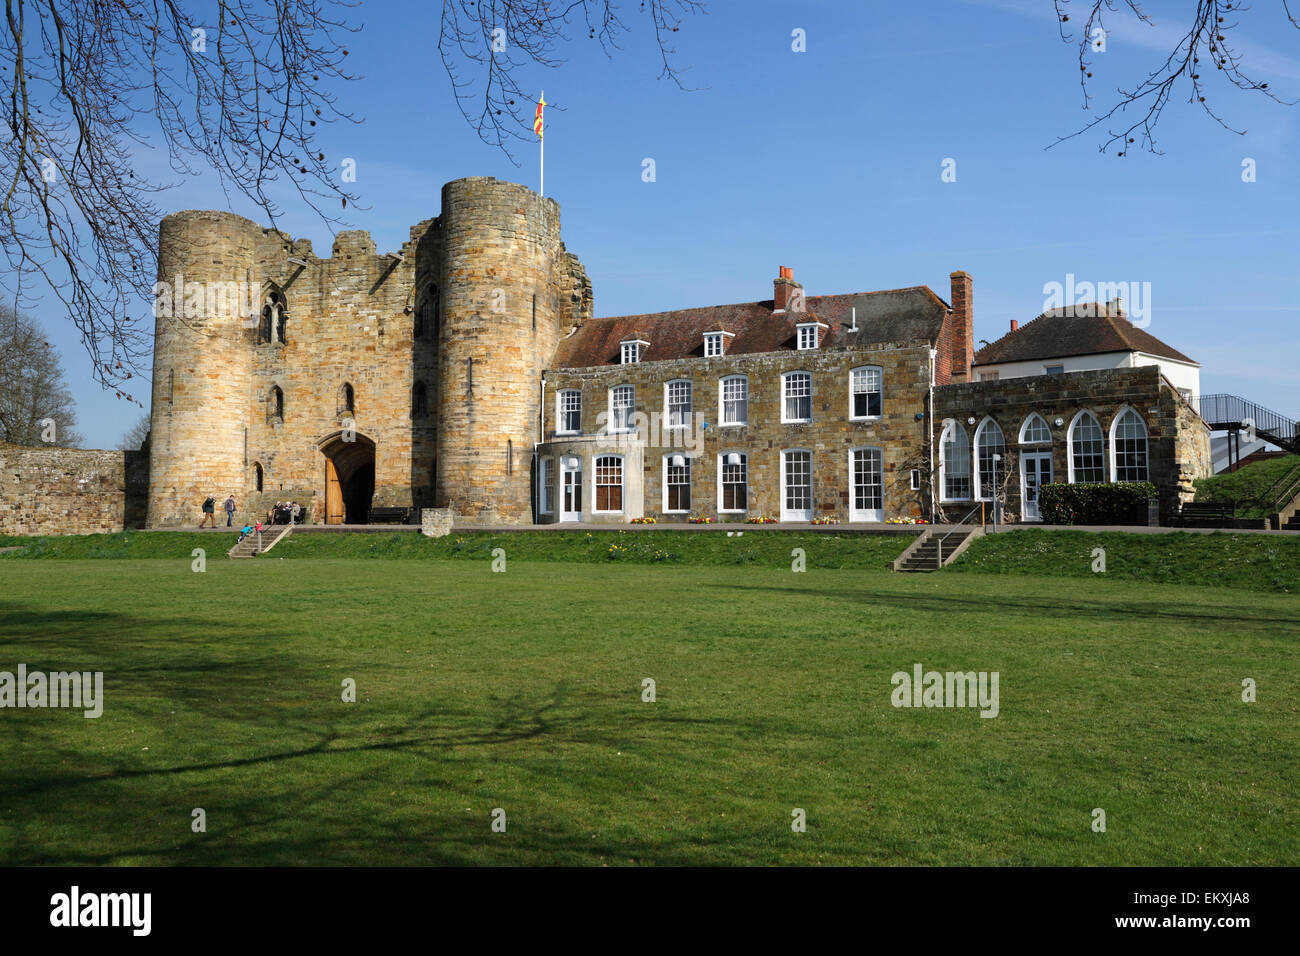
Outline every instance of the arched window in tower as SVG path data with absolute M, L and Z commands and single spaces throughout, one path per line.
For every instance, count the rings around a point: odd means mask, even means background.
M 427 288 L 416 311 L 414 327 L 414 337 L 418 339 L 423 338 L 432 338 L 436 341 L 439 333 L 440 313 L 440 299 L 439 290 L 436 284 L 430 284 Z
M 256 492 L 262 492 L 264 485 L 264 474 L 262 464 L 254 462 L 254 483 Z
M 412 419 L 424 419 L 427 415 L 427 389 L 424 381 L 417 381 L 413 387 L 412 398 Z
M 272 288 L 267 292 L 259 326 L 258 342 L 284 345 L 287 341 L 287 327 L 288 309 L 283 295 L 278 289 Z
M 268 397 L 267 406 L 267 418 L 268 424 L 282 423 L 284 419 L 284 398 L 282 390 L 277 386 L 272 386 Z
M 355 413 L 354 389 L 350 383 L 344 383 L 340 388 L 338 398 L 337 407 L 337 411 L 339 415 Z

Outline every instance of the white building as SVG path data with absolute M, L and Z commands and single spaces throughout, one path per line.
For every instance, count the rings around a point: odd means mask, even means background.
M 1063 308 L 1044 313 L 1022 327 L 1014 320 L 1008 334 L 976 352 L 972 366 L 974 380 L 981 381 L 1083 371 L 1156 365 L 1165 377 L 1186 399 L 1200 394 L 1199 374 L 1200 364 L 1130 322 L 1116 301 L 1106 305 L 1095 303 Z

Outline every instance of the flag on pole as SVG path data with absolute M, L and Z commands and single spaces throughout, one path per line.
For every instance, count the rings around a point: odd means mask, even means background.
M 543 138 L 543 109 L 546 104 L 543 93 L 541 98 L 538 103 L 536 110 L 534 125 L 534 132 L 539 136 L 539 140 Z

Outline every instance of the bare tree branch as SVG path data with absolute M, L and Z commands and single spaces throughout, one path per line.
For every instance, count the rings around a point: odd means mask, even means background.
M 342 67 L 349 52 L 334 37 L 357 30 L 344 19 L 356 4 L 347 0 L 221 0 L 215 5 L 177 0 L 6 0 L 0 39 L 0 73 L 7 84 L 7 135 L 0 143 L 3 195 L 0 205 L 0 242 L 8 266 L 0 287 L 16 308 L 33 294 L 32 279 L 53 294 L 78 329 L 99 381 L 123 398 L 144 406 L 124 384 L 150 347 L 152 316 L 131 314 L 150 294 L 156 275 L 156 241 L 160 212 L 153 199 L 168 184 L 153 181 L 136 169 L 135 154 L 162 140 L 173 172 L 191 174 L 202 168 L 214 169 L 227 196 L 247 196 L 274 225 L 281 211 L 273 195 L 282 181 L 332 226 L 354 196 L 343 189 L 336 162 L 315 145 L 325 124 L 356 119 L 338 108 L 333 87 L 352 78 Z
M 1258 82 L 1245 71 L 1243 59 L 1230 42 L 1231 31 L 1238 25 L 1237 15 L 1252 12 L 1243 3 L 1224 0 L 1197 0 L 1190 26 L 1166 59 L 1132 89 L 1117 88 L 1118 102 L 1076 132 L 1058 139 L 1048 148 L 1097 129 L 1104 129 L 1104 139 L 1098 150 L 1104 153 L 1117 146 L 1116 154 L 1124 157 L 1135 144 L 1152 153 L 1160 154 L 1154 132 L 1180 81 L 1190 85 L 1189 103 L 1198 103 L 1205 113 L 1226 130 L 1243 135 L 1245 131 L 1234 128 L 1208 101 L 1207 78 L 1214 75 L 1200 72 L 1212 64 L 1228 83 L 1242 90 L 1258 92 L 1279 103 L 1292 106 L 1296 102 L 1280 99 L 1265 82 Z M 1102 42 L 1107 37 L 1104 17 L 1108 13 L 1133 16 L 1142 25 L 1155 26 L 1137 0 L 1083 0 L 1082 7 L 1086 12 L 1077 46 L 1084 109 L 1090 109 L 1093 97 L 1088 93 L 1088 80 L 1093 77 L 1093 53 L 1099 29 Z M 1070 15 L 1072 0 L 1054 0 L 1060 36 L 1065 43 L 1076 43 L 1070 23 L 1080 21 Z M 1110 128 L 1110 121 L 1127 113 L 1134 106 L 1137 118 L 1126 126 Z M 1283 11 L 1293 26 L 1300 30 L 1300 23 L 1290 9 L 1289 0 L 1279 0 Z M 1206 57 L 1207 67 L 1201 67 L 1201 55 Z
M 630 29 L 620 16 L 620 0 L 570 0 L 564 3 L 547 0 L 443 0 L 438 49 L 462 113 L 484 142 L 500 149 L 517 165 L 509 142 L 528 140 L 532 135 L 536 92 L 523 90 L 516 76 L 530 64 L 553 69 L 563 63 L 555 54 L 556 48 L 570 40 L 569 31 L 580 24 L 586 30 L 587 38 L 598 42 L 607 57 L 619 49 L 618 38 Z M 684 90 L 683 69 L 673 62 L 677 52 L 671 41 L 688 15 L 705 11 L 703 0 L 639 0 L 638 13 L 650 22 L 661 58 L 660 79 L 668 79 Z

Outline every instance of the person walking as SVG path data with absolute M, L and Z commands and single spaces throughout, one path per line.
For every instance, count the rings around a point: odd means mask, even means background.
M 205 499 L 202 506 L 203 518 L 199 526 L 200 529 L 204 528 L 205 524 L 210 521 L 211 523 L 210 527 L 215 528 L 215 498 L 209 493 Z
M 236 510 L 236 503 L 232 492 L 224 503 L 224 509 L 227 516 L 227 527 L 233 527 L 233 515 Z

